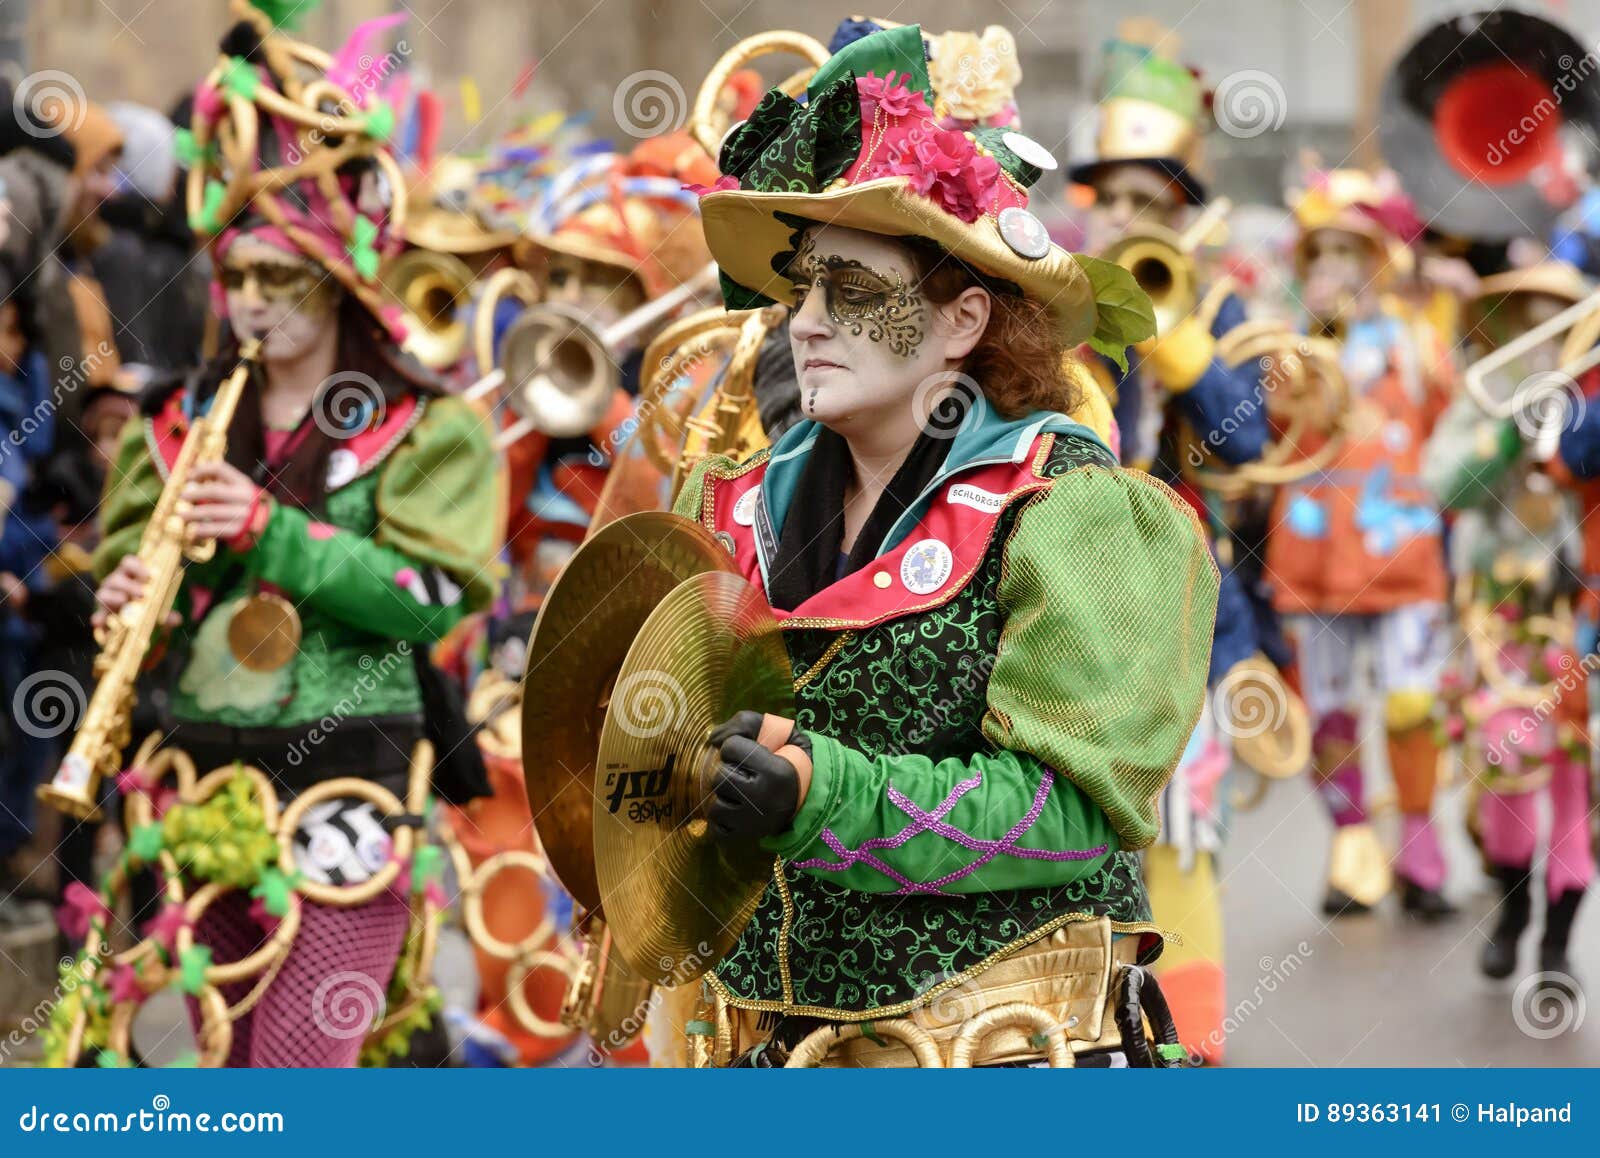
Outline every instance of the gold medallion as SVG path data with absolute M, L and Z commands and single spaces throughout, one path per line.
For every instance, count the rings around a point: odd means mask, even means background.
M 302 632 L 300 617 L 292 603 L 275 593 L 258 592 L 245 600 L 234 613 L 228 624 L 228 643 L 231 652 L 241 666 L 251 671 L 266 672 L 276 671 L 289 663 L 298 651 Z

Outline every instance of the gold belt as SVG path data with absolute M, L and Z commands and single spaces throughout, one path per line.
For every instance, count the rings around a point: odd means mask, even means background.
M 1113 938 L 1110 919 L 1071 922 L 901 1016 L 889 1020 L 823 1025 L 800 1042 L 790 1053 L 788 1065 L 892 1068 L 964 1066 L 1045 1060 L 1056 1066 L 1071 1066 L 1074 1053 L 1121 1045 L 1120 1035 L 1109 1012 L 1114 977 L 1121 966 L 1136 961 L 1138 937 Z M 770 1015 L 732 1007 L 714 993 L 691 1026 L 690 1058 L 696 1065 L 724 1065 L 765 1041 L 770 1031 Z M 759 1028 L 765 1015 L 769 1029 Z

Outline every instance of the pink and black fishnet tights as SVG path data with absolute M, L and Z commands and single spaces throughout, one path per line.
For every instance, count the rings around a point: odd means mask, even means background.
M 356 1065 L 365 1036 L 381 1007 L 408 926 L 409 910 L 406 899 L 388 890 L 366 905 L 349 908 L 327 907 L 303 900 L 301 923 L 284 964 L 253 1009 L 234 1023 L 232 1043 L 226 1064 L 231 1068 L 344 1068 Z M 195 929 L 196 942 L 211 948 L 215 964 L 239 960 L 259 947 L 265 936 L 249 914 L 250 898 L 239 891 L 219 897 L 202 915 Z M 231 1007 L 250 992 L 257 979 L 221 986 L 223 997 Z M 190 1021 L 198 1033 L 199 1017 L 196 1002 L 188 1000 Z

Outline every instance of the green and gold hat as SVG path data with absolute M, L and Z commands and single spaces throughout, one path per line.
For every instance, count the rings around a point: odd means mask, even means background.
M 1137 26 L 1105 44 L 1094 156 L 1069 170 L 1071 181 L 1091 185 L 1105 166 L 1133 162 L 1153 166 L 1166 174 L 1192 204 L 1204 204 L 1207 191 L 1196 173 L 1200 160 L 1201 131 L 1205 121 L 1205 95 L 1199 76 L 1167 54 L 1172 43 L 1171 35 L 1152 28 Z
M 721 269 L 725 302 L 731 310 L 793 300 L 793 287 L 785 273 L 802 230 L 812 223 L 834 224 L 887 236 L 929 239 L 992 282 L 1006 283 L 1046 306 L 1065 344 L 1087 343 L 1120 362 L 1128 345 L 1155 333 L 1151 304 L 1127 272 L 1115 264 L 1070 254 L 1053 243 L 1042 222 L 1028 210 L 1028 189 L 1055 161 L 1043 147 L 1012 129 L 944 129 L 933 112 L 939 101 L 930 84 L 920 28 L 914 25 L 874 32 L 843 47 L 812 76 L 803 103 L 774 88 L 725 140 L 720 155 L 721 176 L 713 186 L 701 187 L 701 220 L 712 255 Z

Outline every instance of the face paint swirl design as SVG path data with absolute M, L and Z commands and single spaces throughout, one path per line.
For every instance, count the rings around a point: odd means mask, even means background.
M 829 317 L 842 329 L 873 342 L 884 342 L 898 357 L 911 358 L 926 335 L 927 311 L 923 295 L 897 272 L 880 272 L 856 260 L 835 256 L 817 256 L 811 234 L 804 235 L 789 266 L 789 276 L 795 285 L 794 311 L 800 311 L 809 292 L 820 287 Z

